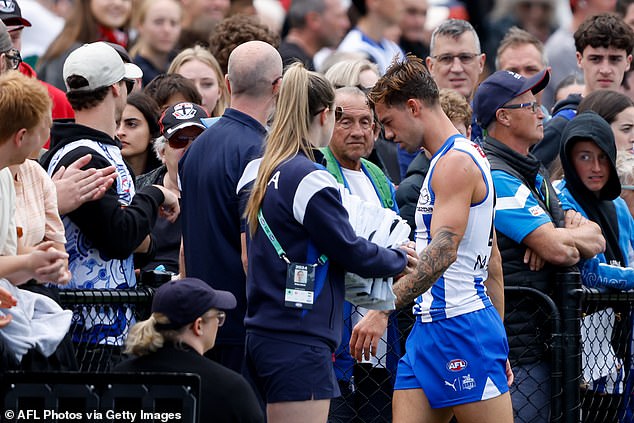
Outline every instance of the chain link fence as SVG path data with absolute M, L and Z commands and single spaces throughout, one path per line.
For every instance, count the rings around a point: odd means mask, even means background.
M 634 422 L 634 375 L 632 371 L 632 340 L 634 292 L 602 292 L 581 287 L 577 272 L 559 275 L 553 295 L 548 296 L 535 289 L 520 287 L 505 287 L 507 331 L 509 335 L 510 357 L 516 380 L 511 392 L 516 422 L 604 422 Z M 60 290 L 60 301 L 63 307 L 75 311 L 70 334 L 80 372 L 106 372 L 122 359 L 122 335 L 136 321 L 148 318 L 154 289 L 147 287 L 131 290 Z M 334 365 L 343 396 L 331 402 L 329 422 L 390 422 L 392 391 L 397 361 L 404 351 L 405 341 L 414 321 L 409 309 L 392 315 L 389 328 L 380 345 L 377 359 L 357 364 L 349 355 L 345 341 L 337 352 Z M 362 317 L 363 310 L 350 307 L 344 320 L 344 334 Z
M 59 292 L 60 302 L 63 307 L 74 311 L 70 329 L 70 336 L 74 347 L 79 372 L 107 372 L 124 358 L 122 352 L 125 337 L 130 327 L 137 321 L 146 319 L 150 316 L 151 303 L 155 290 L 147 286 L 134 289 L 92 290 L 63 290 Z

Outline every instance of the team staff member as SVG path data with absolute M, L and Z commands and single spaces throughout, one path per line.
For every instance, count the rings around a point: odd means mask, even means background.
M 276 114 L 247 208 L 247 221 L 251 238 L 248 253 L 246 340 L 246 364 L 250 374 L 267 405 L 267 419 L 269 423 L 294 421 L 326 422 L 330 399 L 340 395 L 332 364 L 332 355 L 341 339 L 344 292 L 344 271 L 354 272 L 364 277 L 386 277 L 398 274 L 411 267 L 416 262 L 414 251 L 407 248 L 403 250 L 385 249 L 356 236 L 343 207 L 335 179 L 321 166 L 314 163 L 313 148 L 325 147 L 330 141 L 334 125 L 334 90 L 322 75 L 308 71 L 299 63 L 288 68 L 283 79 Z M 306 283 L 298 282 L 295 276 L 303 270 Z

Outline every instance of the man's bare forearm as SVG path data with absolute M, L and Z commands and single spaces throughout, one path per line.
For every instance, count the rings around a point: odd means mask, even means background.
M 424 249 L 419 257 L 418 265 L 414 273 L 402 277 L 393 287 L 394 292 L 397 297 L 396 304 L 396 309 L 404 307 L 411 303 L 416 298 L 430 288 L 433 284 L 457 258 L 457 253 L 458 235 L 445 228 L 440 228 L 428 246 Z

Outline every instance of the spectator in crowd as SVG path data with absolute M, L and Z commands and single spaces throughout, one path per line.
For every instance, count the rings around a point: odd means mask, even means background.
M 217 341 L 217 347 L 210 353 L 213 359 L 234 370 L 241 371 L 243 358 L 245 334 L 243 321 L 246 309 L 245 283 L 246 279 L 246 243 L 244 215 L 244 207 L 236 193 L 237 184 L 248 162 L 261 155 L 266 123 L 274 108 L 282 73 L 282 59 L 273 46 L 261 41 L 251 41 L 237 46 L 230 55 L 227 82 L 231 96 L 230 106 L 215 124 L 202 134 L 183 156 L 179 165 L 183 209 L 182 226 L 186 275 L 213 282 L 215 288 L 228 290 L 235 295 L 238 303 L 235 313 L 228 317 L 226 328 Z
M 598 90 L 583 98 L 578 107 L 578 113 L 589 111 L 593 111 L 601 116 L 611 127 L 614 134 L 614 138 L 617 152 L 623 151 L 630 154 L 634 154 L 634 101 L 625 95 L 619 92 L 608 90 Z
M 482 53 L 479 37 L 469 22 L 456 19 L 449 19 L 437 27 L 432 34 L 430 46 L 430 54 L 426 59 L 427 67 L 439 89 L 447 88 L 455 90 L 464 96 L 470 102 L 484 67 L 486 55 Z
M 486 59 L 486 55 L 482 53 L 480 41 L 476 32 L 469 22 L 463 20 L 449 19 L 438 26 L 432 34 L 430 46 L 430 55 L 426 60 L 426 64 L 439 89 L 447 88 L 455 90 L 461 94 L 471 103 L 474 91 L 483 72 Z M 471 139 L 480 142 L 482 138 L 482 132 L 476 122 L 477 116 L 473 115 Z M 406 173 L 407 165 L 403 170 L 404 156 L 400 155 L 402 173 Z
M 563 78 L 555 90 L 555 103 L 558 103 L 573 94 L 581 95 L 585 90 L 585 85 L 583 75 L 575 73 Z
M 202 105 L 211 116 L 220 117 L 228 105 L 229 95 L 224 79 L 224 76 L 217 61 L 208 50 L 200 46 L 194 46 L 193 48 L 189 48 L 182 51 L 174 58 L 168 70 L 168 74 L 179 74 L 192 81 L 195 85 L 202 99 Z
M 279 35 L 271 31 L 268 27 L 260 23 L 254 16 L 240 15 L 234 15 L 227 18 L 217 25 L 209 39 L 209 49 L 220 65 L 223 75 L 226 75 L 228 71 L 228 59 L 233 50 L 238 46 L 249 41 L 261 41 L 269 44 L 277 49 L 281 41 Z
M 485 43 L 485 50 L 490 63 L 497 61 L 496 51 L 498 51 L 502 40 L 508 33 L 509 29 L 516 26 L 526 32 L 539 41 L 543 50 L 543 44 L 556 29 L 556 0 L 505 0 L 496 2 L 496 7 L 489 16 L 490 20 Z
M 617 152 L 617 157 L 616 166 L 621 184 L 621 196 L 625 201 L 632 216 L 634 219 L 634 155 Z M 634 251 L 629 252 L 629 263 L 634 263 Z
M 159 110 L 163 111 L 170 106 L 182 102 L 188 102 L 202 105 L 202 98 L 193 81 L 190 80 L 179 74 L 161 74 L 152 80 L 144 89 L 144 93 L 152 97 L 159 106 Z
M 337 0 L 297 0 L 292 2 L 287 17 L 289 24 L 289 29 L 288 33 L 278 48 L 284 64 L 286 66 L 296 61 L 302 62 L 307 69 L 314 70 L 313 57 L 318 51 L 325 47 L 336 48 L 346 33 L 350 25 L 348 17 L 341 1 Z
M 495 59 L 495 66 L 496 70 L 507 70 L 529 78 L 545 69 L 547 65 L 543 44 L 540 40 L 530 33 L 517 27 L 511 27 L 502 40 L 499 45 Z M 536 94 L 536 98 L 544 115 L 544 123 L 550 118 L 550 113 L 541 103 L 542 92 Z
M 198 374 L 201 380 L 199 422 L 233 422 L 256 423 L 263 422 L 264 418 L 256 397 L 252 389 L 244 378 L 235 372 L 205 358 L 203 354 L 214 347 L 216 336 L 219 329 L 225 322 L 227 311 L 234 309 L 236 305 L 236 299 L 230 292 L 213 289 L 206 283 L 194 277 L 168 282 L 157 289 L 152 302 L 151 315 L 147 320 L 138 323 L 132 327 L 126 341 L 126 352 L 134 357 L 117 365 L 112 371 L 121 373 L 156 372 L 182 372 Z
M 393 400 L 394 421 L 449 421 L 453 414 L 459 422 L 482 421 L 512 422 L 512 413 L 508 387 L 513 380 L 507 360 L 508 347 L 502 321 L 504 299 L 500 260 L 492 230 L 494 207 L 494 192 L 488 164 L 479 147 L 459 134 L 440 106 L 438 88 L 421 60 L 411 55 L 403 62 L 393 64 L 370 92 L 369 99 L 385 129 L 387 138 L 403 144 L 411 153 L 423 147 L 434 157 L 421 191 L 417 212 L 416 248 L 420 258 L 415 272 L 404 276 L 394 286 L 397 309 L 416 302 L 413 311 L 418 317 L 407 341 L 405 354 L 399 363 Z M 370 311 L 354 329 L 350 347 L 354 357 L 368 356 L 376 346 L 377 336 L 384 330 L 389 311 Z M 474 264 L 486 259 L 488 266 Z M 463 327 L 471 327 L 466 337 Z
M 614 11 L 616 0 L 569 0 L 570 8 L 572 12 L 572 22 L 567 26 L 561 26 L 552 34 L 546 42 L 544 49 L 548 62 L 552 69 L 552 77 L 551 82 L 544 91 L 543 100 L 544 105 L 549 109 L 554 108 L 554 90 L 562 79 L 569 75 L 579 71 L 578 66 L 578 58 L 575 53 L 579 51 L 576 45 L 574 34 L 585 20 L 595 15 Z
M 623 17 L 624 22 L 628 25 L 634 30 L 634 0 L 617 0 L 616 5 L 616 12 L 622 19 Z
M 5 7 L 0 9 L 0 18 L 6 26 L 11 40 L 12 48 L 10 52 L 11 58 L 11 63 L 13 68 L 17 67 L 20 72 L 28 76 L 38 78 L 32 67 L 28 64 L 22 61 L 22 35 L 24 27 L 30 27 L 31 23 L 22 16 L 20 7 L 16 0 L 12 0 L 5 3 Z M 65 119 L 74 117 L 72 109 L 62 90 L 52 85 L 42 81 L 42 84 L 46 87 L 53 102 L 52 119 Z M 0 47 L 0 50 L 6 51 L 6 47 Z M 45 145 L 48 148 L 48 139 Z
M 634 272 L 628 257 L 634 246 L 634 220 L 630 214 L 626 204 L 619 196 L 621 188 L 615 164 L 617 152 L 612 128 L 602 117 L 592 111 L 584 112 L 580 110 L 578 115 L 567 124 L 562 137 L 561 161 L 565 178 L 557 187 L 573 209 L 599 226 L 606 243 L 605 251 L 579 263 L 582 283 L 592 288 L 608 288 L 626 290 L 634 289 Z M 583 319 L 582 340 L 584 346 L 591 345 L 593 358 L 586 353 L 582 356 L 584 381 L 588 389 L 583 395 L 583 408 L 586 416 L 593 415 L 601 419 L 618 420 L 619 409 L 632 407 L 620 405 L 623 392 L 625 352 L 631 339 L 631 319 L 625 319 L 626 330 L 621 331 L 615 327 L 615 313 L 618 309 L 607 308 L 589 314 Z M 587 363 L 606 362 L 600 369 L 591 369 Z M 612 331 L 605 330 L 606 324 Z M 618 304 L 609 304 L 613 307 Z
M 159 212 L 173 221 L 179 214 L 179 205 L 175 195 L 161 186 L 154 186 L 135 192 L 132 176 L 122 157 L 119 142 L 115 139 L 116 123 L 120 119 L 126 103 L 128 77 L 139 70 L 132 64 L 124 64 L 118 53 L 106 43 L 98 42 L 81 46 L 69 55 L 64 65 L 63 73 L 68 89 L 67 96 L 75 112 L 76 122 L 56 122 L 52 129 L 51 149 L 42 159 L 43 166 L 52 174 L 63 166 L 67 167 L 86 154 L 91 154 L 91 161 L 84 167 L 97 169 L 115 166 L 117 174 L 116 182 L 101 199 L 87 202 L 63 217 L 67 237 L 66 249 L 70 255 L 69 261 L 72 278 L 68 288 L 118 289 L 136 287 L 132 255 L 135 250 L 148 251 L 152 245 L 149 234 Z M 112 351 L 114 361 L 132 320 L 132 311 L 129 307 L 119 306 L 98 312 L 89 308 L 75 309 L 75 342 L 81 342 L 82 352 L 103 357 L 101 345 Z M 88 363 L 88 368 L 96 369 L 92 366 L 108 366 L 105 362 Z
M 247 329 L 246 368 L 267 406 L 267 420 L 272 423 L 291 421 L 323 422 L 327 420 L 330 399 L 340 395 L 332 364 L 332 355 L 341 339 L 344 293 L 344 270 L 368 277 L 387 277 L 409 269 L 415 261 L 412 250 L 405 247 L 401 250 L 382 248 L 356 235 L 341 202 L 338 185 L 333 177 L 320 166 L 315 165 L 312 149 L 328 146 L 335 122 L 335 97 L 331 84 L 319 74 L 305 70 L 298 62 L 287 69 L 283 78 L 276 113 L 246 209 L 249 234 L 248 308 L 245 323 Z M 307 284 L 302 287 L 291 278 L 299 271 L 307 272 Z M 290 295 L 293 291 L 305 293 L 296 297 Z
M 10 369 L 18 369 L 19 363 L 10 339 L 15 333 L 9 325 L 13 319 L 14 306 L 22 306 L 10 290 L 16 292 L 11 284 L 18 285 L 32 279 L 43 282 L 65 283 L 69 280 L 67 253 L 56 248 L 53 240 L 42 242 L 34 248 L 25 248 L 20 232 L 16 224 L 16 217 L 24 218 L 24 215 L 16 216 L 16 196 L 12 174 L 8 166 L 22 166 L 26 159 L 47 140 L 51 121 L 51 101 L 40 83 L 17 72 L 6 72 L 0 76 L 0 112 L 7 116 L 12 115 L 13 119 L 4 119 L 0 127 L 0 195 L 1 200 L 0 225 L 0 282 L 0 306 L 3 310 L 0 325 L 2 336 L 0 340 L 0 373 Z M 28 310 L 18 309 L 18 321 L 29 314 Z M 24 336 L 26 326 L 17 326 L 18 336 Z
M 374 140 L 374 115 L 367 102 L 365 93 L 357 87 L 351 86 L 339 88 L 335 91 L 335 124 L 329 145 L 320 150 L 324 157 L 324 162 L 330 174 L 352 194 L 378 206 L 391 209 L 398 213 L 394 196 L 395 188 L 379 167 L 365 159 L 373 148 Z M 400 355 L 399 337 L 396 316 L 392 320 L 389 328 L 379 340 L 377 356 L 361 363 L 356 363 L 350 355 L 349 346 L 350 335 L 353 327 L 367 312 L 366 308 L 356 306 L 346 301 L 343 308 L 343 335 L 340 346 L 335 355 L 335 371 L 343 397 L 332 400 L 329 421 L 347 422 L 355 415 L 363 416 L 368 419 L 380 416 L 387 420 L 391 419 L 392 376 L 396 374 L 396 364 Z
M 41 79 L 62 90 L 66 88 L 63 76 L 63 66 L 68 55 L 82 44 L 103 41 L 114 43 L 126 47 L 128 42 L 127 27 L 131 14 L 131 0 L 79 0 L 74 3 L 71 14 L 67 19 L 63 30 L 51 44 L 46 52 L 38 62 L 38 74 Z
M 337 88 L 348 86 L 355 86 L 363 91 L 367 91 L 375 84 L 379 77 L 377 66 L 366 59 L 349 59 L 338 61 L 331 66 L 325 73 L 326 78 Z M 374 128 L 374 148 L 370 154 L 364 157 L 380 167 L 392 182 L 398 184 L 401 180 L 397 152 L 398 146 L 394 143 L 386 140 L 382 134 L 380 126 L 375 123 Z
M 224 19 L 229 16 L 232 0 L 180 0 L 183 12 L 181 37 L 179 43 L 179 49 L 189 48 L 199 44 L 205 45 L 213 32 L 215 27 Z
M 634 31 L 614 14 L 601 14 L 589 18 L 580 25 L 574 35 L 578 65 L 583 72 L 585 84 L 583 97 L 599 89 L 608 89 L 619 91 L 625 72 L 629 69 L 632 58 L 632 50 L 634 46 Z M 581 100 L 581 96 L 571 96 L 556 105 L 553 111 L 553 118 L 545 125 L 543 139 L 532 150 L 533 154 L 547 167 L 556 159 L 561 146 L 561 134 L 566 124 L 576 113 L 577 106 Z
M 166 72 L 175 53 L 175 49 L 181 32 L 181 19 L 182 11 L 180 3 L 176 0 L 143 0 L 137 10 L 133 10 L 133 26 L 137 32 L 137 37 L 133 46 L 130 50 L 130 54 L 133 58 L 133 62 L 143 70 L 142 86 L 145 86 L 158 75 Z
M 428 9 L 428 0 L 403 0 L 404 6 L 404 11 L 399 25 L 401 33 L 399 44 L 404 53 L 411 53 L 424 60 L 429 54 L 429 37 L 425 27 Z
M 509 71 L 497 71 L 479 86 L 474 99 L 474 109 L 482 128 L 487 130 L 484 149 L 490 162 L 497 200 L 496 205 L 495 224 L 502 260 L 505 285 L 530 287 L 549 295 L 553 293 L 555 273 L 563 268 L 577 264 L 581 258 L 589 258 L 601 252 L 605 245 L 598 226 L 580 217 L 573 211 L 564 212 L 544 168 L 528 150 L 543 136 L 542 122 L 543 116 L 534 96 L 549 83 L 549 71 L 545 70 L 528 79 Z M 509 338 L 510 351 L 509 355 L 517 382 L 510 388 L 515 418 L 521 421 L 548 421 L 550 394 L 550 367 L 544 347 L 548 331 L 546 327 L 547 315 L 531 302 L 513 297 L 508 300 L 505 324 Z
M 416 227 L 415 218 L 416 208 L 425 177 L 429 169 L 430 159 L 425 151 L 420 151 L 410 165 L 405 179 L 401 181 L 396 192 L 395 198 L 399 209 L 399 213 L 402 218 L 406 220 L 412 229 L 410 237 L 413 241 Z M 441 89 L 439 93 L 439 99 L 441 107 L 454 126 L 462 136 L 469 139 L 472 114 L 471 108 L 464 97 L 456 91 L 449 89 Z
M 58 1 L 46 0 L 22 0 L 21 5 L 21 10 L 23 10 L 23 15 L 33 26 L 29 26 L 25 25 L 22 35 L 23 42 L 22 53 L 24 60 L 31 66 L 35 66 L 40 56 L 44 54 L 50 44 L 63 29 L 65 22 L 65 18 L 56 9 L 56 5 L 68 4 L 69 0 Z
M 160 115 L 159 108 L 154 99 L 146 94 L 139 92 L 130 95 L 127 99 L 127 103 L 123 111 L 116 134 L 121 144 L 121 153 L 133 172 L 135 177 L 151 171 L 160 166 L 160 162 L 156 157 L 152 147 L 153 141 L 159 134 L 158 120 Z
M 163 162 L 162 167 L 136 178 L 137 189 L 152 185 L 160 185 L 171 191 L 180 199 L 181 194 L 178 183 L 178 163 L 192 143 L 206 129 L 201 120 L 207 118 L 208 114 L 201 106 L 191 103 L 178 103 L 164 110 L 159 122 L 161 136 L 154 141 L 153 153 Z M 143 271 L 151 271 L 162 265 L 167 272 L 175 274 L 180 273 L 179 262 L 179 257 L 182 233 L 180 216 L 173 222 L 159 216 L 151 234 L 156 247 L 154 255 L 138 262 L 145 257 L 135 256 L 135 265 Z
M 363 0 L 353 0 L 352 3 L 358 12 L 360 17 L 355 27 L 350 30 L 338 46 L 338 52 L 360 52 L 366 55 L 368 60 L 377 64 L 380 74 L 384 74 L 387 68 L 394 59 L 403 59 L 403 53 L 399 46 L 394 42 L 386 38 L 389 29 L 400 23 L 404 9 L 403 0 L 387 0 L 383 1 Z
M 0 165 L 2 201 L 2 212 L 0 216 L 0 275 L 15 285 L 19 285 L 31 279 L 43 282 L 66 283 L 69 277 L 67 264 L 68 257 L 67 253 L 54 248 L 54 240 L 42 243 L 26 254 L 17 255 L 21 241 L 15 220 L 15 191 L 13 179 L 9 166 L 23 164 L 25 160 L 45 142 L 49 135 L 51 102 L 43 86 L 38 82 L 16 72 L 8 72 L 0 76 L 0 110 L 5 116 L 14 115 L 14 119 L 4 119 L 0 127 Z

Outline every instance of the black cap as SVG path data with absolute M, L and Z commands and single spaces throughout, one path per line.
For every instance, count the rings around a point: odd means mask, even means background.
M 504 70 L 495 72 L 480 84 L 475 94 L 473 104 L 473 111 L 476 117 L 476 121 L 481 128 L 486 129 L 495 119 L 496 111 L 512 99 L 521 95 L 530 90 L 533 94 L 537 94 L 547 86 L 550 78 L 550 72 L 548 68 L 528 79 L 516 73 Z
M 183 128 L 193 126 L 198 127 L 205 131 L 206 127 L 202 122 L 201 119 L 208 118 L 209 116 L 204 108 L 196 104 L 187 102 L 178 103 L 166 109 L 159 120 L 160 133 L 168 139 L 177 131 Z
M 152 304 L 152 312 L 158 312 L 167 316 L 171 323 L 159 325 L 164 329 L 179 329 L 188 324 L 193 322 L 199 317 L 212 308 L 223 310 L 228 310 L 236 307 L 236 298 L 231 292 L 214 289 L 202 280 L 195 278 L 185 278 L 170 281 L 160 286 L 155 293 Z
M 23 26 L 30 27 L 32 26 L 29 21 L 22 17 L 21 10 L 16 0 L 5 0 L 0 2 L 0 19 L 8 26 Z

